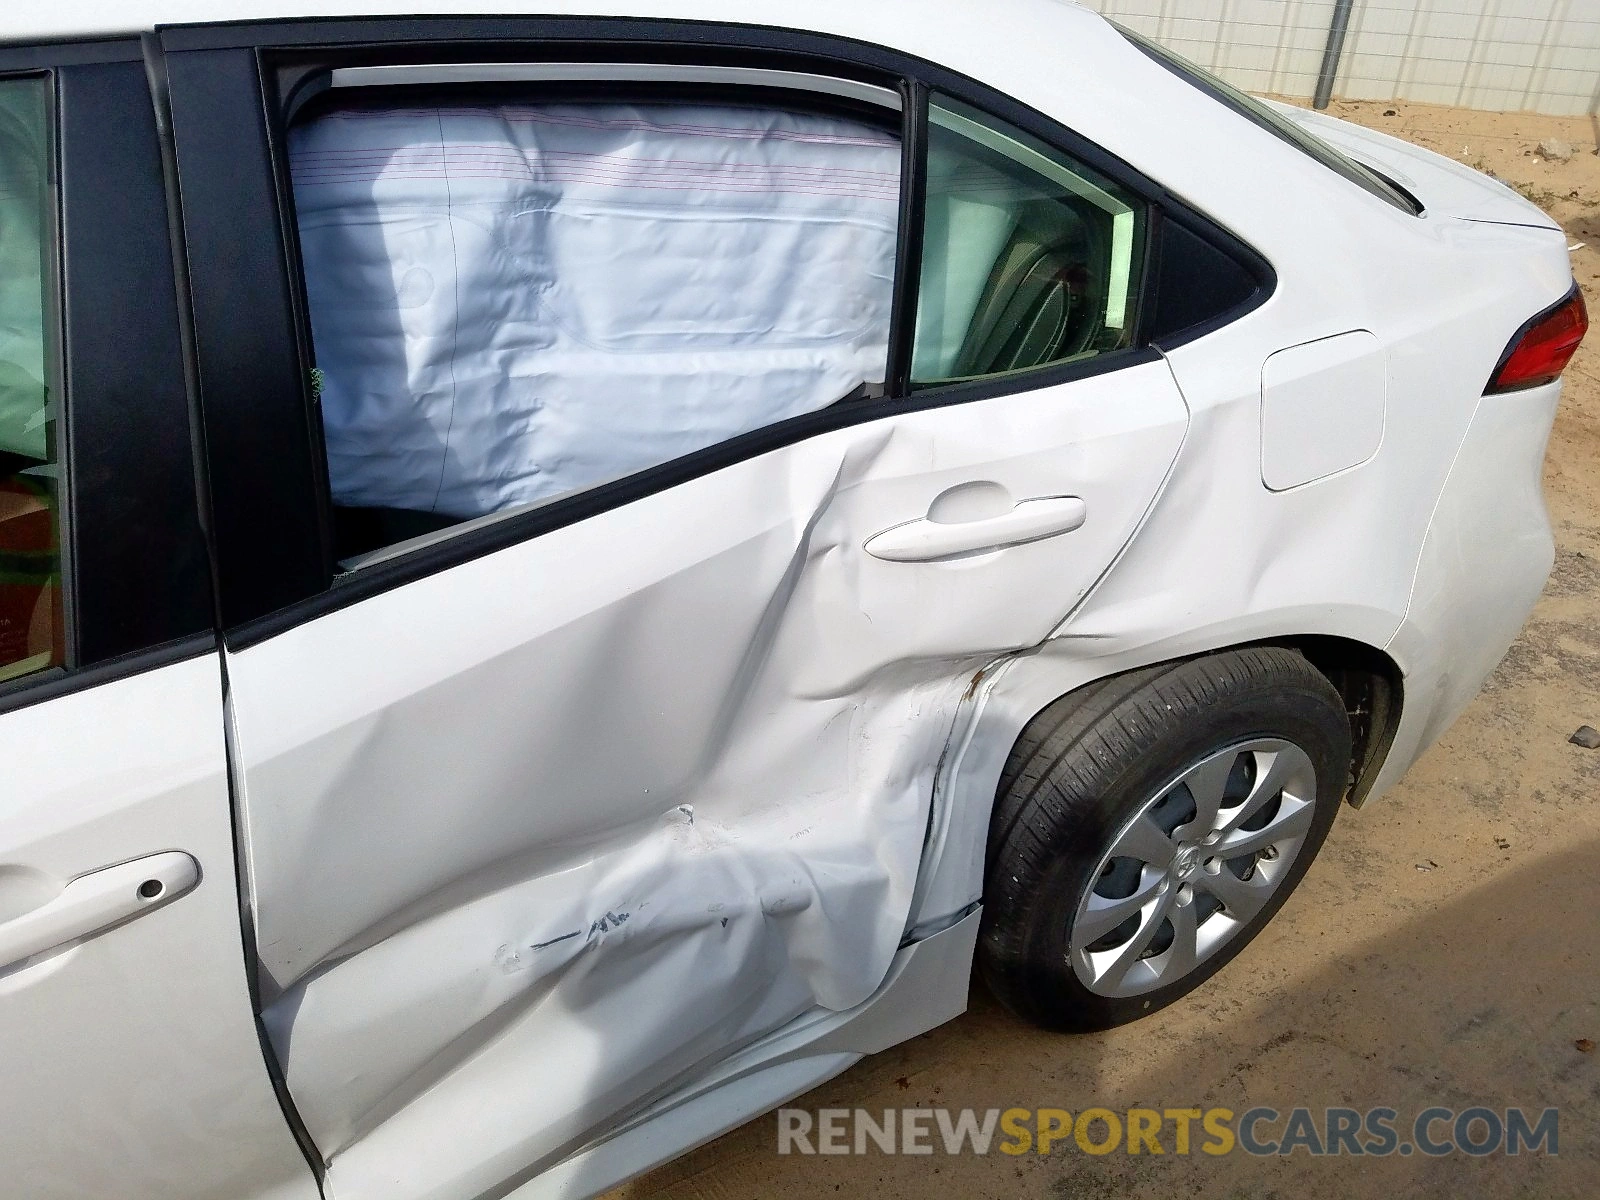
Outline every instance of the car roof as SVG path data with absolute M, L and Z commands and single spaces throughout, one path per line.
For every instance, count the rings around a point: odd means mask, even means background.
M 402 0 L 72 0 L 68 4 L 26 0 L 0 8 L 0 43 L 130 34 L 173 25 L 295 19 L 384 17 L 605 16 L 738 23 L 802 29 L 901 46 L 896 30 L 946 38 L 963 38 L 983 29 L 1005 29 L 1012 51 L 1025 53 L 1029 32 L 1044 26 L 1060 29 L 1101 27 L 1097 14 L 1069 0 L 804 0 L 538 0 L 431 0 L 420 5 Z

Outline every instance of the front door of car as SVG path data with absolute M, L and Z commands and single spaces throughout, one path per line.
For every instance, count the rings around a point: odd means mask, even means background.
M 874 77 L 614 61 L 426 66 L 414 46 L 390 77 L 380 56 L 245 51 L 239 30 L 168 35 L 172 93 L 229 632 L 229 715 L 265 1024 L 294 1103 L 340 1197 L 468 1196 L 504 1191 L 796 1017 L 867 1001 L 906 933 L 937 761 L 975 671 L 1045 638 L 1110 565 L 1151 504 L 1181 443 L 1187 413 L 1165 362 L 1136 339 L 1148 208 L 1136 193 L 1086 163 L 955 99 Z M 327 464 L 260 459 L 251 442 L 290 446 L 306 411 Z M 314 365 L 315 407 L 299 409 L 303 372 Z M 902 150 L 904 119 L 928 132 Z

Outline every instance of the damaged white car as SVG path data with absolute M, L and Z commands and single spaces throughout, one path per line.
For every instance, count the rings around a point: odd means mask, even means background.
M 1100 1029 L 1161 1009 L 1242 952 L 1308 869 L 1337 812 L 1388 788 L 1469 701 L 1526 619 L 1553 557 L 1538 477 L 1563 368 L 1587 326 L 1560 229 L 1500 184 L 1389 138 L 1248 99 L 1084 10 L 1046 0 L 958 3 L 545 0 L 438 4 L 421 17 L 383 0 L 85 0 L 0 14 L 0 1077 L 7 1195 L 382 1200 L 592 1196 L 964 1010 L 973 964 L 1012 1010 L 1055 1029 Z

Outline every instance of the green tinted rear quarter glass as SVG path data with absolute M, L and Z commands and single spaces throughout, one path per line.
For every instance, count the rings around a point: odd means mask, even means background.
M 66 662 L 62 611 L 58 503 L 60 492 L 56 401 L 52 391 L 55 322 L 52 310 L 54 234 L 48 80 L 42 77 L 0 78 L 0 681 Z
M 1262 101 L 1236 88 L 1169 49 L 1113 22 L 1115 28 L 1133 45 L 1159 64 L 1202 92 L 1374 196 L 1411 215 L 1420 215 L 1420 208 L 1414 200 L 1375 172 L 1345 155 Z
M 914 387 L 1001 375 L 1087 358 L 1131 345 L 1137 314 L 1137 290 L 1146 219 L 1145 205 L 1117 184 L 1023 132 L 943 95 L 930 99 L 923 248 L 911 380 Z

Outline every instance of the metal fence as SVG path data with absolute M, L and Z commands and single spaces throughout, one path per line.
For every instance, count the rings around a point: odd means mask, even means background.
M 1559 115 L 1595 114 L 1600 107 L 1600 0 L 1354 0 L 1332 94 L 1351 99 L 1400 99 L 1504 111 L 1528 110 Z M 1153 38 L 1247 90 L 1300 98 L 1313 96 L 1336 7 L 1334 0 L 1084 0 L 1089 6 Z

